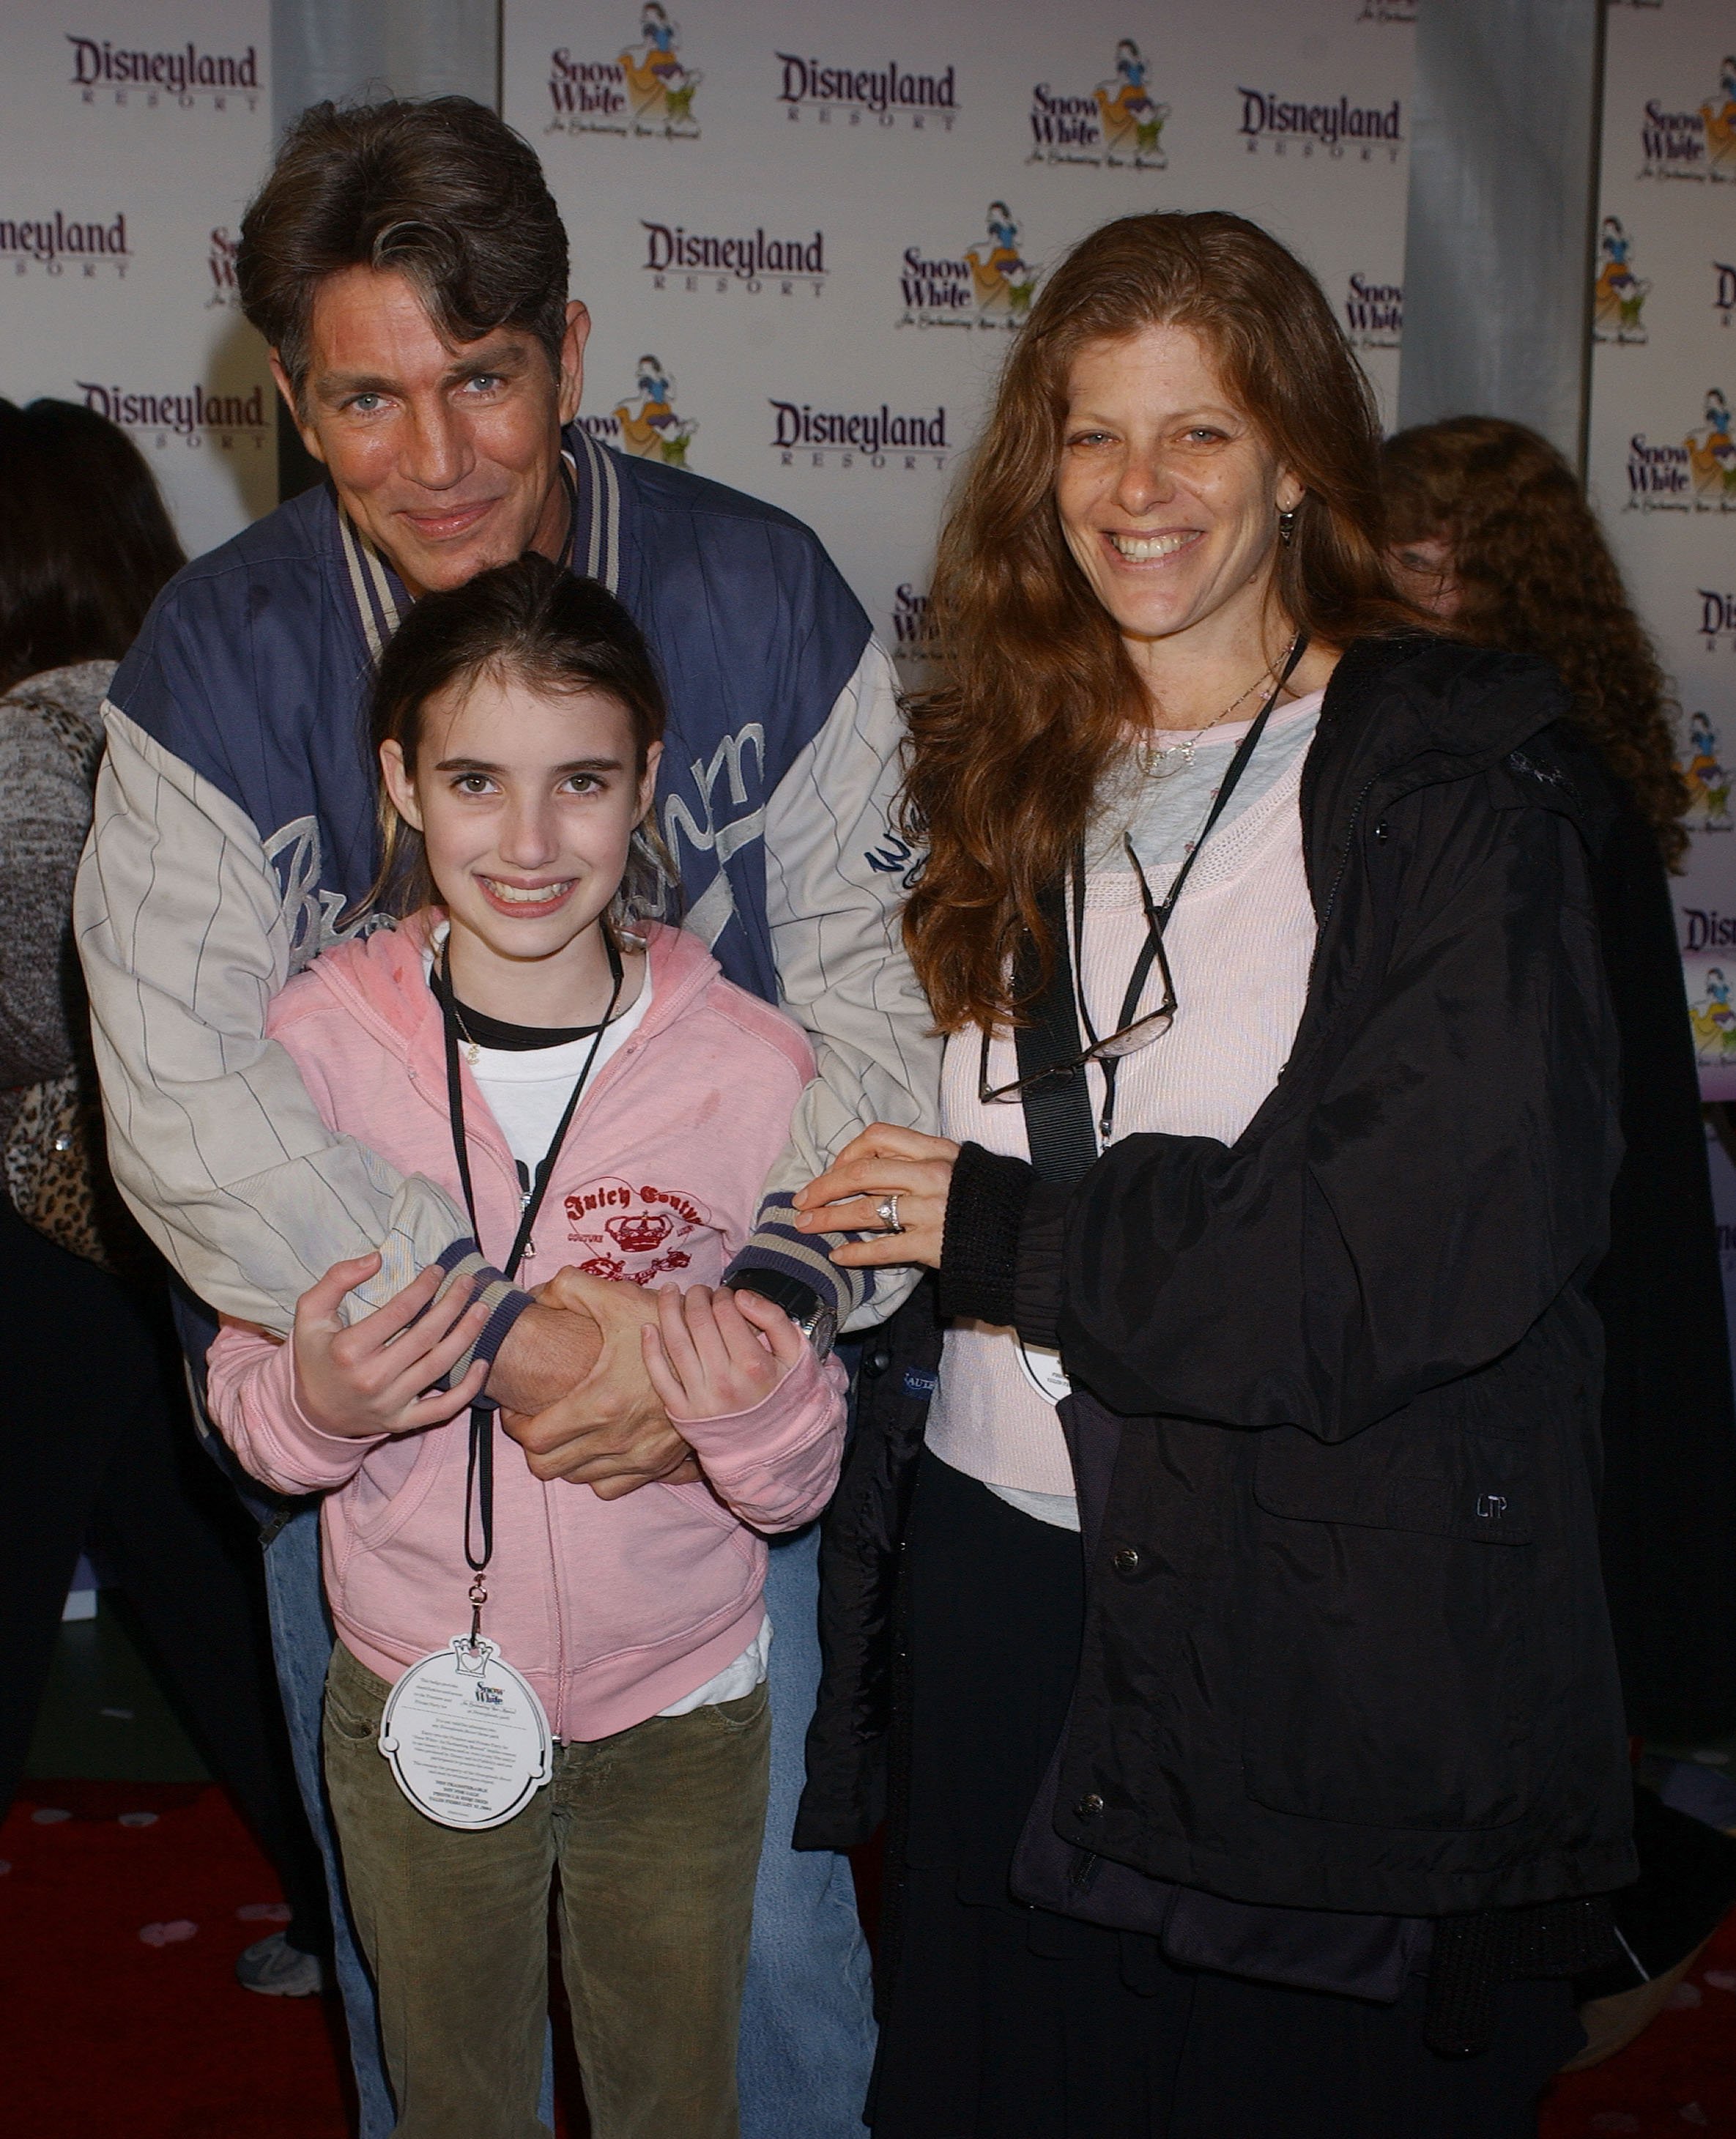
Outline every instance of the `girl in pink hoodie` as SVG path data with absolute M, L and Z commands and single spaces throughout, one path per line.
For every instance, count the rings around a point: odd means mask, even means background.
M 714 1287 L 745 1237 L 812 1063 L 804 1036 L 780 1013 L 727 983 L 696 938 L 635 917 L 658 879 L 647 828 L 664 715 L 655 675 L 635 625 L 608 592 L 532 556 L 418 602 L 381 659 L 373 712 L 388 840 L 382 904 L 408 917 L 326 952 L 279 995 L 267 1021 L 330 1124 L 465 1203 L 492 1262 L 533 1285 L 569 1266 L 657 1290 L 658 1319 L 643 1333 L 648 1374 L 695 1459 L 672 1477 L 607 1500 L 584 1484 L 539 1481 L 478 1397 L 482 1367 L 441 1388 L 477 1337 L 483 1311 L 433 1270 L 346 1329 L 340 1304 L 379 1258 L 339 1265 L 302 1297 L 289 1341 L 227 1325 L 209 1356 L 212 1412 L 244 1465 L 279 1491 L 323 1491 L 323 1571 L 338 1637 L 325 1691 L 325 1768 L 355 1919 L 375 1977 L 401 2139 L 534 2139 L 543 2050 L 549 1891 L 559 1871 L 563 1968 L 595 2139 L 734 2139 L 734 2048 L 767 1782 L 764 1532 L 798 1526 L 825 1505 L 840 1460 L 844 1381 L 769 1301 Z

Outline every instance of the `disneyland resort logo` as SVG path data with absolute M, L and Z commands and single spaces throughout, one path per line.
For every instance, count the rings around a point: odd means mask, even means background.
M 0 266 L 10 262 L 15 277 L 39 273 L 52 280 L 72 272 L 81 279 L 95 279 L 104 270 L 110 270 L 117 278 L 124 278 L 131 259 L 125 214 L 86 221 L 56 209 L 32 219 L 0 219 Z
M 832 63 L 836 54 L 824 59 L 778 51 L 773 56 L 780 71 L 778 98 L 790 122 L 918 131 L 935 130 L 951 133 L 958 110 L 955 67 L 950 64 L 939 71 L 922 71 L 892 59 L 864 66 Z
M 579 418 L 582 427 L 594 438 L 633 457 L 658 461 L 667 466 L 687 467 L 690 444 L 698 428 L 697 421 L 676 413 L 674 379 L 654 354 L 647 354 L 638 360 L 633 394 L 620 401 L 607 414 Z
M 1004 201 L 989 204 L 984 236 L 951 257 L 914 245 L 905 248 L 898 273 L 902 306 L 897 326 L 959 330 L 1011 330 L 1027 315 L 1038 272 L 1022 256 L 1020 227 Z
M 1171 107 L 1151 96 L 1149 65 L 1135 41 L 1124 38 L 1117 45 L 1109 76 L 1090 88 L 1059 86 L 1046 81 L 1033 86 L 1029 121 L 1034 144 L 1027 159 L 1032 164 L 1161 171 L 1168 167 L 1161 138 Z
M 1259 154 L 1263 149 L 1280 158 L 1296 153 L 1306 159 L 1321 153 L 1332 160 L 1353 159 L 1369 164 L 1383 152 L 1390 163 L 1396 161 L 1403 142 L 1401 101 L 1382 107 L 1362 107 L 1341 95 L 1335 102 L 1308 102 L 1288 100 L 1272 91 L 1238 86 L 1242 107 L 1239 135 L 1245 139 L 1248 154 Z
M 942 405 L 930 411 L 894 411 L 884 403 L 876 409 L 831 409 L 806 403 L 768 399 L 774 418 L 769 446 L 785 467 L 803 465 L 818 467 L 894 469 L 944 468 L 954 448 L 949 438 L 947 412 Z
M 1630 492 L 1625 510 L 1736 512 L 1736 438 L 1733 438 L 1731 410 L 1726 394 L 1714 388 L 1706 395 L 1702 420 L 1678 443 L 1654 443 L 1646 433 L 1636 433 L 1630 440 L 1627 470 Z
M 136 442 L 164 448 L 174 438 L 195 448 L 213 443 L 225 451 L 248 443 L 262 450 L 271 433 L 264 387 L 257 385 L 245 394 L 218 394 L 196 384 L 182 392 L 135 392 L 119 385 L 80 381 L 75 382 L 86 408 L 132 433 Z
M 1680 179 L 1701 183 L 1736 184 L 1736 56 L 1725 56 L 1719 66 L 1717 87 L 1696 106 L 1674 110 L 1655 97 L 1646 102 L 1641 125 L 1643 162 L 1637 174 L 1640 179 Z
M 768 236 L 763 227 L 738 235 L 697 231 L 686 227 L 641 220 L 647 242 L 641 266 L 653 289 L 719 294 L 736 288 L 754 296 L 766 292 L 788 296 L 801 290 L 819 296 L 824 289 L 829 272 L 823 232 Z
M 1593 291 L 1593 331 L 1596 342 L 1638 346 L 1647 342 L 1647 333 L 1641 314 L 1652 284 L 1637 275 L 1633 265 L 1633 242 L 1619 218 L 1608 214 L 1603 218 L 1599 239 L 1599 264 Z
M 72 48 L 71 83 L 81 90 L 82 103 L 139 104 L 155 108 L 167 102 L 187 109 L 208 100 L 213 110 L 226 110 L 232 100 L 250 111 L 257 109 L 263 91 L 259 77 L 256 48 L 251 45 L 242 54 L 205 51 L 191 41 L 175 48 L 154 51 L 119 48 L 110 41 L 67 33 L 66 41 Z
M 639 12 L 638 41 L 615 53 L 575 56 L 569 46 L 556 47 L 550 56 L 548 85 L 553 111 L 545 133 L 697 140 L 702 131 L 693 113 L 694 96 L 704 77 L 682 57 L 680 27 L 657 0 L 648 0 Z
M 1402 285 L 1377 282 L 1357 272 L 1348 277 L 1347 291 L 1342 308 L 1347 332 L 1352 346 L 1362 350 L 1398 350 L 1401 345 L 1403 313 Z

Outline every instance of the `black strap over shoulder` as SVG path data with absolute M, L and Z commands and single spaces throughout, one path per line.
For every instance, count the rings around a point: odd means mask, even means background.
M 1022 1101 L 1032 1165 L 1043 1180 L 1065 1184 L 1080 1180 L 1098 1157 L 1085 1068 L 1049 1076 L 1023 1092 Z M 1078 1055 L 1081 1045 L 1063 890 L 1058 885 L 1039 902 L 1054 952 L 1049 985 L 1032 1005 L 1033 1022 L 1015 1029 L 1016 1065 L 1022 1080 Z M 1037 984 L 1037 946 L 1027 936 L 1015 961 L 1015 994 L 1022 996 Z

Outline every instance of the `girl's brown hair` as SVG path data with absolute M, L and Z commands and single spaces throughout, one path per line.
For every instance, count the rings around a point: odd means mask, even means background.
M 1037 901 L 1062 875 L 1108 771 L 1147 712 L 1143 693 L 1121 636 L 1066 547 L 1054 498 L 1072 365 L 1083 347 L 1167 323 L 1191 328 L 1210 350 L 1225 388 L 1306 490 L 1276 570 L 1275 598 L 1287 623 L 1328 646 L 1416 619 L 1391 588 L 1384 560 L 1377 463 L 1380 431 L 1372 394 L 1316 280 L 1281 244 L 1252 223 L 1225 213 L 1151 213 L 1117 219 L 1082 241 L 1049 277 L 1009 356 L 994 409 L 942 531 L 932 600 L 943 663 L 940 686 L 913 702 L 904 810 L 907 832 L 928 851 L 905 912 L 904 937 L 941 1030 L 993 1025 L 1019 1015 L 1009 976 L 1014 947 L 1029 929 L 1046 964 L 1050 950 Z
M 1650 641 L 1631 608 L 1617 567 L 1576 476 L 1555 448 L 1532 429 L 1495 417 L 1465 416 L 1399 433 L 1382 453 L 1389 531 L 1394 542 L 1445 537 L 1464 600 L 1452 627 L 1474 643 L 1540 655 L 1553 662 L 1572 694 L 1575 717 L 1631 791 L 1653 827 L 1668 864 L 1677 867 L 1689 844 L 1680 819 L 1690 800 L 1675 761 L 1668 690 Z
M 485 674 L 511 678 L 559 695 L 599 693 L 615 700 L 629 716 L 638 772 L 643 772 L 650 746 L 662 739 L 667 716 L 664 697 L 647 644 L 629 613 L 607 589 L 532 553 L 486 571 L 452 590 L 428 594 L 416 603 L 379 658 L 370 702 L 370 733 L 376 765 L 382 744 L 394 741 L 413 777 L 428 702 L 452 686 L 470 684 Z M 400 917 L 438 898 L 420 834 L 395 810 L 382 778 L 377 793 L 384 859 L 367 907 Z M 676 876 L 649 812 L 634 834 L 625 874 L 609 913 L 617 927 L 670 910 Z

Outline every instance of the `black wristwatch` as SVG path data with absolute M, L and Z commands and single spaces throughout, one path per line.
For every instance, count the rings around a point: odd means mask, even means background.
M 730 1290 L 753 1291 L 782 1308 L 813 1348 L 819 1360 L 824 1361 L 833 1351 L 838 1333 L 838 1319 L 834 1309 L 823 1302 L 813 1287 L 784 1272 L 754 1266 L 737 1272 L 725 1280 Z

